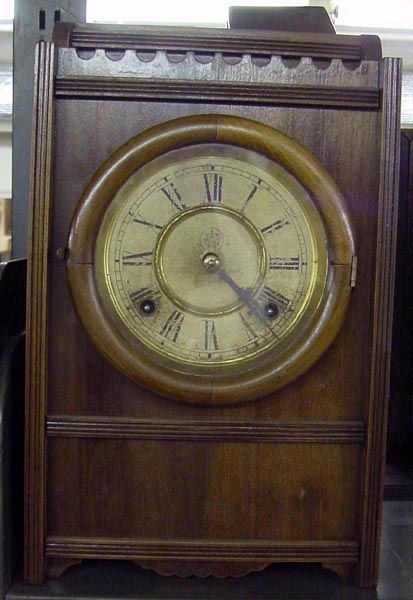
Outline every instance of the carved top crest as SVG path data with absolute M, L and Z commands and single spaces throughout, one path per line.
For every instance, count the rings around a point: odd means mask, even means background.
M 161 27 L 117 25 L 77 24 L 60 22 L 55 25 L 53 40 L 57 46 L 81 48 L 100 48 L 112 50 L 125 50 L 129 49 L 145 51 L 150 50 L 238 53 L 245 53 L 261 55 L 298 56 L 306 56 L 316 58 L 337 58 L 356 61 L 365 60 L 381 60 L 381 45 L 378 36 L 355 36 L 328 34 L 292 33 L 266 31 L 185 27 Z

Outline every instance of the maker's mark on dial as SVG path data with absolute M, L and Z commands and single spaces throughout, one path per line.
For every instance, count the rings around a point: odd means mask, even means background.
M 222 231 L 217 227 L 208 227 L 203 230 L 199 238 L 199 242 L 202 248 L 207 251 L 216 251 L 221 248 L 224 242 L 224 237 Z

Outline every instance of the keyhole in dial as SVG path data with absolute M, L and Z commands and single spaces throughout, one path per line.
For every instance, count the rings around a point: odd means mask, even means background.
M 274 303 L 270 302 L 265 305 L 264 312 L 266 318 L 271 320 L 276 318 L 279 314 L 279 310 L 278 306 Z
M 144 299 L 140 304 L 140 310 L 143 314 L 148 316 L 153 314 L 154 313 L 156 309 L 156 305 L 154 301 L 150 299 Z

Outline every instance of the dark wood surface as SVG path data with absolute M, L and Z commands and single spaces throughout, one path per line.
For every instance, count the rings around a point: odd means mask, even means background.
M 41 582 L 49 556 L 56 573 L 58 562 L 100 557 L 130 558 L 162 570 L 160 563 L 185 565 L 184 572 L 201 574 L 203 561 L 221 574 L 240 561 L 245 572 L 275 561 L 322 562 L 341 572 L 346 564 L 354 565 L 358 583 L 368 588 L 376 581 L 388 378 L 390 321 L 394 264 L 395 181 L 392 168 L 397 162 L 398 61 L 363 62 L 354 69 L 337 59 L 323 66 L 303 60 L 290 67 L 276 57 L 270 59 L 278 68 L 270 74 L 243 56 L 241 66 L 223 62 L 220 52 L 222 39 L 230 40 L 239 55 L 249 51 L 242 34 L 185 33 L 169 30 L 120 40 L 118 47 L 160 47 L 155 57 L 127 51 L 116 56 L 102 50 L 88 56 L 77 48 L 59 48 L 54 100 L 52 94 L 53 59 L 50 46 L 41 43 L 38 56 L 38 131 L 34 152 L 32 261 L 29 271 L 29 288 L 35 296 L 30 303 L 28 358 L 26 493 L 26 581 Z M 93 346 L 78 319 L 69 293 L 65 263 L 67 240 L 74 210 L 85 186 L 104 160 L 124 142 L 148 128 L 176 117 L 213 112 L 251 118 L 285 132 L 314 154 L 340 186 L 351 221 L 359 267 L 347 317 L 335 341 L 312 369 L 282 390 L 249 404 L 212 407 L 177 403 L 140 388 L 112 367 Z M 197 49 L 197 39 L 214 54 L 212 63 L 202 63 L 189 53 L 177 64 L 161 50 L 175 47 L 178 54 L 186 47 Z M 273 100 L 242 99 L 242 90 L 255 82 L 272 88 Z M 76 30 L 86 46 L 110 38 L 109 31 L 91 27 Z M 300 102 L 277 101 L 277 90 L 287 84 L 302 94 Z M 350 89 L 360 99 L 367 89 L 374 102 L 343 105 L 343 92 Z M 319 107 L 306 86 L 332 100 Z M 217 85 L 217 98 L 200 82 L 208 78 Z M 133 91 L 143 84 L 144 93 L 133 101 L 127 86 L 131 82 Z M 198 90 L 196 96 L 182 90 L 195 79 Z M 44 216 L 51 210 L 50 229 Z M 232 101 L 224 91 L 231 88 Z M 279 42 L 275 35 L 267 43 Z
M 24 405 L 24 340 L 25 312 L 26 261 L 22 259 L 0 263 L 0 476 L 1 480 L 0 491 L 1 521 L 0 521 L 0 596 L 4 595 L 11 583 L 14 573 L 14 565 L 22 560 L 23 526 L 23 467 L 24 425 L 23 421 Z
M 404 468 L 413 465 L 413 381 L 412 377 L 413 367 L 413 263 L 412 259 L 413 251 L 413 130 L 406 129 L 401 132 L 400 186 L 399 203 L 398 236 L 395 299 L 392 350 L 391 382 L 389 411 L 388 458 L 390 464 Z
M 25 296 L 26 274 L 27 263 L 25 259 L 19 259 L 0 263 L 0 356 L 4 345 L 9 338 L 24 331 L 25 319 Z

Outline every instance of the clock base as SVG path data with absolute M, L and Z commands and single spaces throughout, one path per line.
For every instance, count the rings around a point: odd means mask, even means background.
M 71 567 L 82 563 L 82 559 L 72 558 L 52 558 L 48 560 L 47 569 L 47 574 L 48 578 L 55 579 L 59 578 L 67 569 Z
M 232 563 L 228 562 L 206 561 L 168 561 L 140 560 L 138 561 L 131 561 L 146 570 L 152 570 L 162 576 L 175 576 L 184 578 L 192 576 L 203 578 L 211 576 L 219 579 L 223 579 L 229 577 L 239 578 L 255 572 L 261 572 L 273 563 L 253 562 L 236 562 Z M 55 579 L 59 578 L 68 568 L 82 563 L 83 559 L 69 558 L 53 558 L 48 561 L 47 574 L 48 578 Z M 346 583 L 354 580 L 355 570 L 355 565 L 348 563 L 334 563 L 326 562 L 322 564 L 323 569 L 331 571 L 338 575 L 341 580 Z
M 176 576 L 184 578 L 192 576 L 203 578 L 210 576 L 220 579 L 231 577 L 239 578 L 249 574 L 249 573 L 262 571 L 272 563 L 250 562 L 239 562 L 233 563 L 210 561 L 164 561 L 140 560 L 138 561 L 131 561 L 146 570 L 152 570 L 162 576 Z M 68 568 L 82 563 L 83 559 L 67 558 L 54 558 L 49 560 L 47 570 L 47 577 L 51 579 L 58 579 Z
M 233 563 L 209 561 L 192 561 L 188 562 L 180 561 L 153 561 L 149 560 L 145 561 L 136 561 L 142 568 L 153 570 L 160 575 L 167 576 L 189 577 L 194 576 L 202 578 L 210 576 L 221 579 L 228 577 L 242 577 L 250 573 L 262 571 L 272 563 L 250 562 L 241 562 Z

